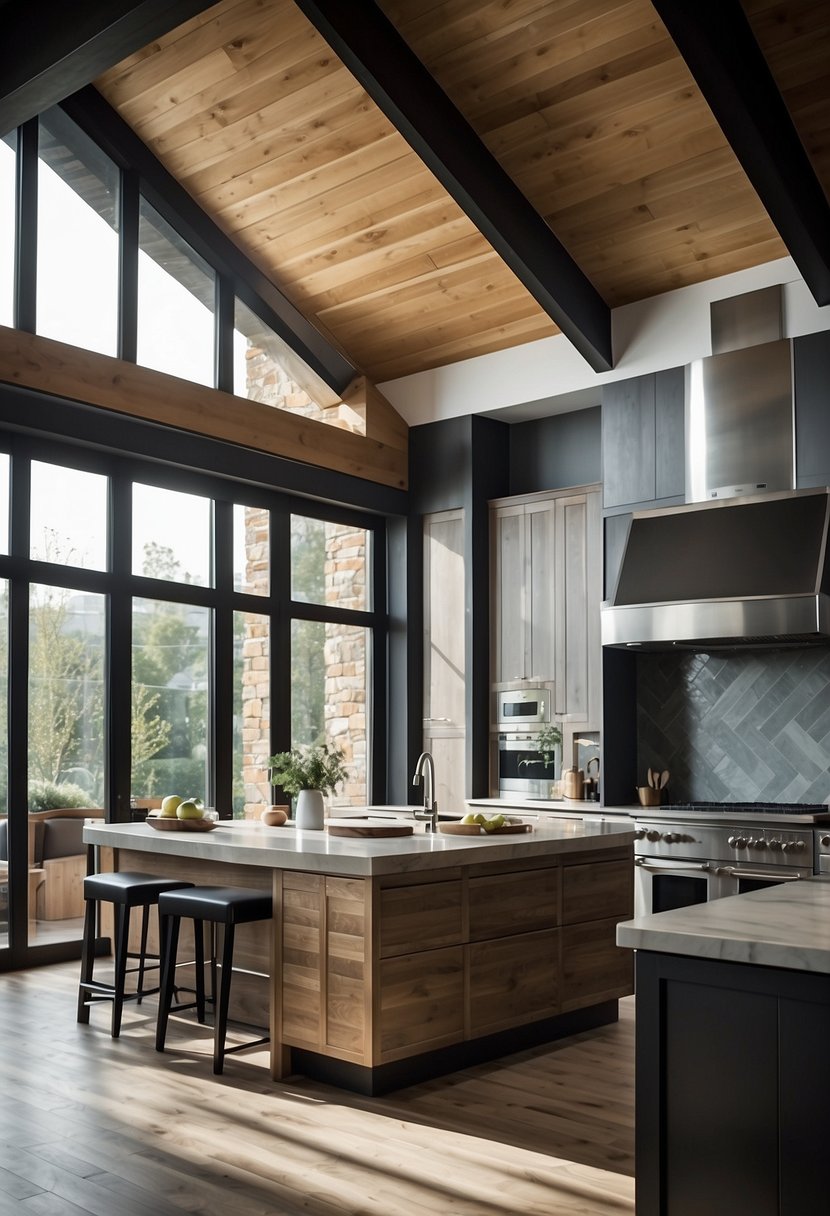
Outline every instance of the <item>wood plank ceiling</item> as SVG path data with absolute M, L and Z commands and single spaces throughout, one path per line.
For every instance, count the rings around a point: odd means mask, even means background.
M 316 320 L 375 383 L 556 333 L 554 325 L 290 0 L 224 0 L 113 68 L 95 82 L 102 94 L 205 210 L 306 315 Z M 787 252 L 649 0 L 381 0 L 382 9 L 611 307 L 782 257 Z M 748 0 L 746 9 L 826 188 L 829 179 L 825 66 L 812 46 L 827 47 L 827 4 Z

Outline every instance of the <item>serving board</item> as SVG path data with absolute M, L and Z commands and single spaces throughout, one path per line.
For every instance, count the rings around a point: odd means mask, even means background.
M 332 822 L 326 824 L 326 831 L 333 836 L 368 838 L 399 837 L 412 835 L 414 830 L 412 825 L 391 823 L 379 824 L 352 824 L 345 822 L 336 823 Z
M 438 824 L 438 831 L 449 834 L 480 836 L 492 836 L 506 834 L 518 834 L 533 831 L 533 825 L 529 823 L 506 824 L 486 831 L 481 825 L 443 822 Z
M 178 831 L 203 832 L 213 830 L 217 825 L 216 821 L 209 819 L 181 819 L 169 817 L 152 816 L 148 815 L 145 822 L 157 831 Z

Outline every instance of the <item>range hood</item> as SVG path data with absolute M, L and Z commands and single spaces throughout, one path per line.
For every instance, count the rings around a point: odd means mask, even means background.
M 830 565 L 827 560 L 830 489 L 820 488 L 726 499 L 632 514 L 615 593 L 602 610 L 602 643 L 607 646 L 661 649 L 685 648 L 700 649 L 830 642 Z

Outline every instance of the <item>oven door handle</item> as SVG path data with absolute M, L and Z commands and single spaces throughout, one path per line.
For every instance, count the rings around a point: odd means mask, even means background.
M 708 862 L 701 863 L 667 862 L 662 864 L 651 862 L 644 858 L 636 857 L 634 861 L 635 866 L 649 873 L 662 874 L 668 874 L 682 872 L 698 872 L 711 873 L 712 869 Z
M 783 874 L 779 872 L 758 872 L 753 870 L 743 869 L 732 866 L 724 866 L 714 868 L 714 876 L 723 877 L 746 878 L 753 880 L 766 880 L 776 882 L 787 882 L 800 880 L 805 876 L 800 873 L 791 873 Z

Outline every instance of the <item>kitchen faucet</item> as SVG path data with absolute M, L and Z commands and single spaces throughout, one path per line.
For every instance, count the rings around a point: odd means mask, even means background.
M 435 799 L 435 778 L 434 761 L 431 753 L 426 751 L 421 753 L 417 761 L 413 778 L 413 785 L 423 784 L 423 810 L 413 810 L 413 819 L 425 822 L 425 831 L 435 832 L 437 828 L 438 810 L 437 803 Z

